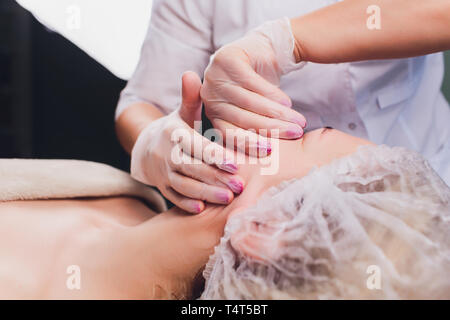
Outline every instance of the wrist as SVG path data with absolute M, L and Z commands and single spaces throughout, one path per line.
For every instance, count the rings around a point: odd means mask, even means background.
M 303 57 L 301 45 L 299 41 L 295 38 L 294 43 L 294 52 L 295 62 L 297 63 L 301 63 L 299 62 L 305 61 Z
M 299 25 L 300 22 L 299 19 L 293 19 L 292 18 L 291 23 L 292 32 L 294 40 L 294 55 L 296 63 L 307 62 L 307 57 L 305 48 L 302 37 L 301 38 L 300 32 L 297 31 L 302 29 Z
M 298 51 L 297 42 L 291 22 L 290 18 L 284 18 L 267 23 L 260 28 L 272 42 L 275 57 L 280 69 L 280 74 L 284 75 L 300 69 L 305 65 L 305 61 L 301 59 L 301 51 Z
M 165 115 L 154 106 L 143 103 L 137 103 L 125 109 L 121 115 L 116 121 L 115 125 L 116 127 L 116 131 L 119 141 L 126 151 L 130 154 L 141 132 L 151 123 Z

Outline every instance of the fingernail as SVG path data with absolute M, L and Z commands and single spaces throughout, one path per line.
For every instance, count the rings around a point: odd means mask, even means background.
M 292 101 L 289 99 L 283 99 L 281 102 L 281 104 L 285 106 L 290 108 L 291 106 L 292 108 Z
M 193 205 L 193 209 L 195 213 L 201 213 L 204 209 L 204 204 L 202 203 L 196 203 Z
M 233 179 L 227 184 L 232 191 L 236 194 L 241 194 L 243 192 L 244 186 L 242 182 L 235 179 Z
M 226 204 L 230 203 L 230 202 L 232 198 L 232 194 L 231 196 L 230 192 L 225 191 L 221 191 L 216 194 L 216 196 L 217 200 L 221 203 Z
M 285 131 L 285 135 L 289 138 L 294 139 L 301 138 L 303 135 L 303 130 L 301 127 L 297 126 L 289 126 Z
M 250 145 L 249 146 L 249 154 L 256 156 L 256 151 L 260 156 L 263 155 L 269 155 L 272 151 L 271 145 L 269 141 L 262 140 L 255 143 L 253 143 Z
M 257 142 L 257 147 L 259 151 L 266 152 L 268 154 L 270 154 L 272 151 L 271 144 L 270 142 L 266 140 L 262 140 Z
M 218 167 L 222 170 L 226 171 L 233 174 L 237 172 L 238 170 L 238 168 L 236 164 L 225 161 L 224 163 L 218 165 Z
M 296 117 L 291 121 L 299 125 L 303 128 L 307 127 L 306 126 L 306 120 L 302 117 Z

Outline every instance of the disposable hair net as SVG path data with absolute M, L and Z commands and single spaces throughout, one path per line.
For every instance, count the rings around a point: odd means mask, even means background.
M 284 183 L 271 189 L 263 195 L 255 206 L 231 217 L 227 224 L 224 236 L 211 257 L 204 271 L 206 283 L 201 299 L 427 299 L 450 298 L 450 190 L 420 155 L 402 148 L 391 148 L 384 146 L 362 147 L 354 154 L 312 171 L 305 177 Z

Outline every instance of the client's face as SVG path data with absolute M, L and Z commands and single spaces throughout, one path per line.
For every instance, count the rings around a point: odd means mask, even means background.
M 159 224 L 152 234 L 160 233 L 166 240 L 163 244 L 158 245 L 158 251 L 163 253 L 163 257 L 154 261 L 165 261 L 164 268 L 169 270 L 179 265 L 180 269 L 175 270 L 178 276 L 182 274 L 191 281 L 193 276 L 205 265 L 222 236 L 227 219 L 232 215 L 255 203 L 264 192 L 271 187 L 279 184 L 284 181 L 305 176 L 313 167 L 325 165 L 336 159 L 350 154 L 356 151 L 359 146 L 371 143 L 367 141 L 356 138 L 335 130 L 320 129 L 305 134 L 303 139 L 294 141 L 280 140 L 272 141 L 272 153 L 269 158 L 263 161 L 275 162 L 280 161 L 275 166 L 276 170 L 271 175 L 263 175 L 261 169 L 272 164 L 266 165 L 252 161 L 249 157 L 245 157 L 245 163 L 240 164 L 239 174 L 248 182 L 243 193 L 227 206 L 209 205 L 205 211 L 198 215 L 192 216 L 175 210 L 153 219 L 153 223 L 164 217 L 170 217 L 163 229 Z M 172 241 L 168 240 L 169 235 L 173 236 Z M 163 249 L 164 244 L 168 247 Z M 184 241 L 179 241 L 180 237 Z
M 305 176 L 312 168 L 326 165 L 334 160 L 354 153 L 360 146 L 373 144 L 366 140 L 355 137 L 333 129 L 319 129 L 306 133 L 302 139 L 293 141 L 289 140 L 272 140 L 272 153 L 268 158 L 263 160 L 264 164 L 253 164 L 247 156 L 245 163 L 240 165 L 240 169 L 239 174 L 247 181 L 247 185 L 243 193 L 229 206 L 231 211 L 254 204 L 258 198 L 268 189 L 285 181 Z M 269 167 L 277 169 L 266 175 L 262 173 L 262 168 Z
M 357 148 L 370 143 L 333 130 L 317 130 L 306 135 L 302 141 L 281 141 L 273 156 L 280 156 L 279 172 L 271 176 L 261 176 L 257 167 L 245 166 L 241 174 L 248 178 L 249 184 L 242 196 L 233 202 L 232 218 L 228 221 L 225 234 L 207 266 L 205 274 L 207 282 L 202 298 L 207 299 L 442 299 L 450 298 L 450 281 L 446 281 L 450 263 L 450 201 L 450 190 L 420 155 L 402 148 L 377 147 Z M 296 179 L 260 196 L 268 188 L 292 177 Z M 307 175 L 312 166 L 324 167 Z M 340 157 L 346 158 L 332 164 L 329 163 Z

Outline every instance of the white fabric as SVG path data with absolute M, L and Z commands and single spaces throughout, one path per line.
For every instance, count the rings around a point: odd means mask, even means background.
M 360 147 L 355 154 L 313 171 L 305 177 L 288 182 L 270 190 L 262 196 L 256 205 L 230 218 L 225 229 L 225 234 L 205 269 L 206 286 L 202 299 L 450 299 L 450 190 L 420 155 L 402 148 L 376 147 Z M 379 282 L 370 276 L 379 276 Z
M 75 44 L 121 79 L 129 79 L 138 63 L 140 51 L 149 22 L 153 0 L 135 0 L 131 1 L 119 0 L 17 0 L 17 2 L 32 13 L 36 18 L 50 29 L 59 33 Z
M 132 179 L 129 174 L 104 164 L 74 160 L 36 160 L 14 159 L 0 159 L 0 201 L 55 199 L 67 199 L 89 197 L 102 197 L 125 196 L 141 198 L 146 201 L 156 212 L 161 212 L 167 209 L 164 199 L 154 190 Z
M 450 186 L 449 162 L 450 150 L 443 145 L 450 141 L 450 107 L 440 91 L 444 69 L 442 53 L 417 58 L 326 65 L 310 63 L 302 69 L 291 73 L 281 79 L 281 88 L 293 99 L 294 107 L 308 119 L 308 129 L 330 126 L 350 134 L 369 139 L 375 143 L 393 146 L 402 146 L 421 153 L 427 158 Z M 250 30 L 268 21 L 284 17 L 295 17 L 337 2 L 333 0 L 230 0 L 226 1 L 210 0 L 167 0 L 154 2 L 151 22 L 137 69 L 122 94 L 117 109 L 116 118 L 131 104 L 137 102 L 152 103 L 168 114 L 180 105 L 182 72 L 190 70 L 202 75 L 209 62 L 210 56 L 219 48 L 242 37 Z
M 292 32 L 291 24 L 289 18 L 285 17 L 280 19 L 266 22 L 257 28 L 253 29 L 243 38 L 234 43 L 239 47 L 243 48 L 248 55 L 252 56 L 257 54 L 259 57 L 252 57 L 254 60 L 259 62 L 255 67 L 255 71 L 264 78 L 275 85 L 279 85 L 282 76 L 302 68 L 306 65 L 305 61 L 296 64 L 294 51 L 295 49 L 295 38 Z
M 307 64 L 304 60 L 299 63 L 296 63 L 294 54 L 295 46 L 295 38 L 292 29 L 291 23 L 289 18 L 285 17 L 280 20 L 271 21 L 267 22 L 254 30 L 259 32 L 271 39 L 273 48 L 280 70 L 281 76 L 301 69 Z M 263 77 L 264 73 L 262 73 Z

